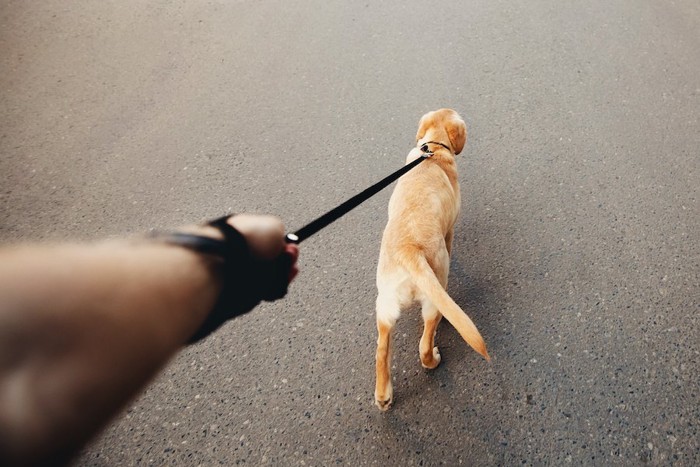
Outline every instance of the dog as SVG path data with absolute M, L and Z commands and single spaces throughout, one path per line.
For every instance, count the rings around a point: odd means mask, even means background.
M 454 228 L 460 209 L 460 192 L 455 156 L 463 150 L 467 137 L 466 124 L 455 110 L 441 109 L 425 114 L 420 120 L 416 137 L 417 145 L 407 156 L 406 164 L 428 152 L 434 154 L 400 178 L 390 199 L 388 222 L 383 233 L 377 271 L 377 287 L 376 314 L 378 334 L 376 357 L 376 374 L 375 403 L 380 410 L 387 411 L 393 402 L 393 388 L 391 379 L 392 331 L 402 309 L 417 301 L 421 302 L 424 328 L 419 347 L 422 366 L 427 369 L 434 369 L 440 364 L 441 356 L 434 342 L 437 327 L 443 315 L 454 326 L 467 343 L 489 361 L 485 342 L 473 322 L 446 292 Z

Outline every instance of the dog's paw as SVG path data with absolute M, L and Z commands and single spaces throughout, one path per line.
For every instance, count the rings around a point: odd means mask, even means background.
M 377 391 L 375 391 L 375 405 L 382 411 L 388 411 L 391 406 L 393 402 L 393 389 L 390 385 L 385 392 L 384 390 L 384 394 L 381 394 Z
M 421 363 L 424 368 L 429 369 L 433 369 L 437 367 L 441 361 L 441 356 L 439 352 L 438 347 L 433 347 L 432 351 L 432 355 L 425 358 L 421 358 Z
M 393 402 L 393 398 L 389 398 L 388 400 L 383 400 L 375 399 L 375 405 L 382 411 L 388 411 L 391 406 Z

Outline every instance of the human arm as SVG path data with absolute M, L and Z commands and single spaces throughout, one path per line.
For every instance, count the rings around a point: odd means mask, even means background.
M 31 464 L 39 462 L 67 460 L 167 362 L 199 328 L 216 302 L 222 286 L 215 259 L 188 249 L 158 241 L 113 241 L 90 245 L 35 246 L 15 247 L 0 252 L 0 464 Z M 245 238 L 253 255 L 264 261 L 272 260 L 284 252 L 296 259 L 298 249 L 284 244 L 282 224 L 270 217 L 236 216 L 229 221 Z M 216 238 L 220 232 L 208 227 L 193 227 L 187 231 Z M 296 271 L 291 268 L 289 281 Z

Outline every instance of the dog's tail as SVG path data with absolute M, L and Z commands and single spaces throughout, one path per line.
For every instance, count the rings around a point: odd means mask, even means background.
M 452 324 L 467 343 L 488 361 L 490 360 L 485 343 L 477 328 L 468 316 L 452 299 L 443 288 L 421 251 L 417 247 L 401 258 L 401 264 L 411 275 L 416 285 L 433 303 L 444 317 Z

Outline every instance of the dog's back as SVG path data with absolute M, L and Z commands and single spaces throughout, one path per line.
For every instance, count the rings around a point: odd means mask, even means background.
M 389 206 L 389 218 L 383 234 L 382 247 L 386 249 L 386 255 L 379 256 L 390 261 L 407 245 L 420 245 L 428 256 L 432 256 L 445 247 L 444 242 L 445 233 L 452 231 L 460 210 L 460 192 L 454 160 L 438 160 L 439 155 L 434 155 L 432 159 L 418 166 L 400 179 L 390 199 Z M 421 150 L 415 149 L 408 154 L 407 163 L 421 156 Z

